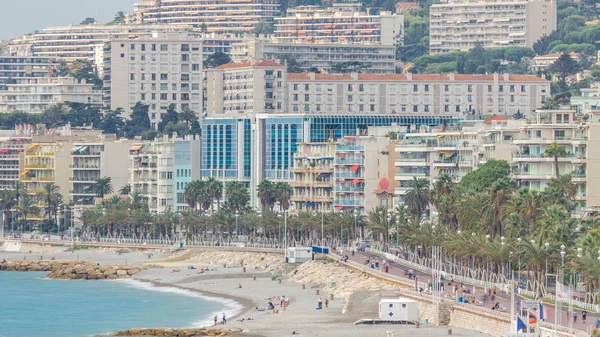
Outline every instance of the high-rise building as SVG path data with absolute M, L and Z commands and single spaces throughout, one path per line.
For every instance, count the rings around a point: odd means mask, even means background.
M 13 135 L 11 136 L 0 138 L 0 189 L 12 189 L 17 181 L 19 181 L 20 173 L 23 169 L 24 157 L 23 150 L 31 141 L 31 137 Z
M 265 59 L 283 62 L 282 60 L 294 60 L 296 66 L 305 71 L 316 69 L 323 73 L 334 73 L 344 71 L 352 71 L 382 74 L 391 74 L 395 73 L 396 49 L 394 45 L 382 45 L 378 43 L 360 43 L 319 41 L 313 42 L 290 40 L 292 41 L 267 38 L 252 38 L 233 44 L 231 51 L 232 60 L 236 62 L 243 62 L 249 59 Z
M 435 4 L 430 7 L 430 29 L 429 40 L 431 54 L 436 54 L 460 51 L 468 51 L 479 43 L 485 48 L 500 48 L 513 46 L 530 47 L 540 38 L 545 35 L 549 35 L 557 26 L 557 0 L 449 0 L 441 4 Z
M 403 15 L 381 10 L 376 16 L 362 10 L 362 3 L 341 3 L 329 8 L 325 8 L 317 6 L 300 6 L 288 9 L 285 17 L 275 17 L 276 24 L 275 37 L 280 40 L 286 42 L 298 41 L 307 43 L 322 42 L 330 43 L 335 42 L 346 42 L 362 44 L 378 44 L 391 46 L 403 44 L 403 32 L 404 20 Z
M 71 77 L 43 78 L 31 78 L 18 80 L 16 84 L 6 84 L 7 90 L 0 91 L 0 112 L 8 112 L 21 111 L 29 113 L 40 113 L 52 105 L 68 102 L 89 104 L 93 106 L 102 107 L 102 91 L 93 89 L 93 84 L 87 84 L 84 78 L 80 81 Z
M 291 198 L 291 202 L 296 211 L 314 210 L 322 212 L 329 212 L 333 210 L 334 192 L 333 194 L 334 180 L 333 176 L 334 170 L 334 159 L 336 144 L 333 142 L 326 142 L 316 143 L 298 143 L 298 150 L 294 155 L 294 162 L 292 170 L 293 178 L 291 184 L 293 191 Z
M 160 121 L 161 116 L 172 103 L 178 112 L 187 108 L 200 115 L 202 111 L 202 69 L 203 65 L 202 50 L 202 42 L 192 35 L 182 32 L 171 32 L 167 33 L 155 32 L 152 36 L 134 38 L 112 39 L 105 44 L 104 108 L 113 110 L 119 108 L 124 109 L 126 117 L 133 106 L 138 102 L 149 105 L 150 120 L 154 128 Z
M 0 87 L 1 87 L 11 80 L 17 80 L 27 78 L 37 78 L 48 77 L 52 75 L 53 65 L 53 60 L 46 57 L 28 57 L 6 56 L 0 56 Z
M 207 70 L 207 114 L 211 116 L 235 113 L 239 114 L 254 113 L 279 113 L 284 111 L 285 83 L 285 66 L 276 62 L 267 60 L 257 61 L 253 60 L 249 62 L 237 63 L 229 63 Z
M 274 17 L 279 15 L 279 1 L 275 0 L 229 0 L 225 1 L 215 0 L 140 0 L 134 7 L 134 13 L 127 16 L 128 22 L 140 24 L 166 24 L 174 26 L 181 25 L 189 25 L 207 32 L 250 32 L 259 21 L 272 22 Z

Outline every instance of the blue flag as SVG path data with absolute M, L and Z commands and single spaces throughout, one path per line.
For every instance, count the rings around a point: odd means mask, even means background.
M 520 330 L 526 329 L 526 325 L 524 323 L 520 318 L 521 317 L 517 317 L 517 332 L 522 331 Z
M 545 314 L 543 305 L 541 302 L 539 303 L 540 319 L 541 321 L 545 321 Z

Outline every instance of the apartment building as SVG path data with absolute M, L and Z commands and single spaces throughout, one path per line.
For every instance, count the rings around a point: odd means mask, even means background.
M 333 190 L 334 186 L 334 161 L 336 144 L 333 142 L 318 142 L 313 143 L 298 143 L 298 147 L 297 151 L 294 155 L 294 162 L 292 170 L 293 178 L 291 185 L 294 189 L 291 199 L 293 206 L 296 211 L 308 211 L 331 212 L 333 208 L 334 194 Z
M 287 75 L 286 109 L 291 113 L 318 113 L 382 114 L 443 115 L 485 115 L 492 114 L 511 115 L 518 112 L 528 116 L 539 107 L 550 94 L 550 82 L 536 76 L 504 74 L 476 75 L 450 74 L 433 75 L 425 74 L 393 74 L 387 75 L 365 74 L 328 74 L 301 73 Z
M 594 84 L 589 88 L 584 88 L 580 89 L 581 93 L 581 96 L 571 96 L 571 107 L 575 109 L 577 113 L 587 115 L 591 114 L 596 113 L 600 110 L 600 84 Z
M 558 175 L 573 173 L 572 181 L 578 186 L 576 198 L 579 207 L 592 206 L 600 206 L 600 202 L 593 205 L 587 204 L 587 186 L 599 184 L 600 180 L 596 180 L 592 170 L 588 168 L 588 163 L 592 164 L 596 159 L 594 155 L 596 152 L 589 143 L 591 139 L 596 139 L 590 131 L 598 127 L 593 123 L 594 127 L 586 125 L 572 110 L 540 110 L 531 122 L 523 126 L 521 134 L 513 139 L 513 143 L 517 148 L 511 162 L 514 168 L 513 175 L 519 186 L 528 188 L 532 190 L 543 191 L 547 186 L 549 181 Z M 558 157 L 558 168 L 556 167 L 554 158 L 546 153 L 551 143 L 557 143 L 565 150 L 565 154 Z M 600 185 L 594 189 L 600 192 Z M 596 202 L 600 201 L 597 197 Z
M 117 140 L 114 135 L 105 135 L 96 141 L 80 142 L 74 142 L 70 150 L 71 163 L 69 164 L 71 185 L 69 191 L 69 199 L 74 206 L 81 207 L 87 207 L 95 205 L 95 199 L 97 195 L 94 189 L 96 180 L 100 178 L 110 177 L 114 193 L 115 193 L 129 182 L 129 172 L 128 168 L 129 156 L 129 149 L 132 145 L 133 141 L 125 139 Z
M 563 53 L 552 53 L 554 54 L 539 55 L 535 56 L 532 61 L 531 69 L 535 71 L 542 71 L 546 70 L 549 66 L 558 60 Z M 580 63 L 581 59 L 580 54 L 573 52 L 568 54 L 576 61 Z
M 231 63 L 207 70 L 207 115 L 220 115 L 230 113 L 244 114 L 249 113 L 284 113 L 285 81 L 286 66 L 276 62 L 267 60 L 261 60 L 239 63 Z
M 479 43 L 485 48 L 500 48 L 512 46 L 531 47 L 540 38 L 545 35 L 549 35 L 557 26 L 557 0 L 451 0 L 444 3 L 432 5 L 430 9 L 430 54 L 436 54 L 460 51 L 468 51 Z
M 193 136 L 188 136 L 184 138 L 170 138 L 166 136 L 163 138 L 135 144 L 129 148 L 129 182 L 133 192 L 139 192 L 147 203 L 150 210 L 154 212 L 179 211 L 189 208 L 185 200 L 184 194 L 185 188 L 189 182 L 200 178 L 200 139 Z
M 202 69 L 203 65 L 202 50 L 202 42 L 186 32 L 154 32 L 152 36 L 135 38 L 113 39 L 106 43 L 105 48 L 104 105 L 106 109 L 124 108 L 124 117 L 128 116 L 131 108 L 138 102 L 149 105 L 149 112 L 151 124 L 154 128 L 161 120 L 161 113 L 165 113 L 167 108 L 171 104 L 175 104 L 177 112 L 186 108 L 190 109 L 200 115 L 202 111 Z
M 290 182 L 295 178 L 291 170 L 294 164 L 294 155 L 298 150 L 298 143 L 319 143 L 336 141 L 348 136 L 366 135 L 369 127 L 398 125 L 417 129 L 422 125 L 454 125 L 463 119 L 455 116 L 439 116 L 427 115 L 423 116 L 390 114 L 385 115 L 375 114 L 371 115 L 349 114 L 271 114 L 267 113 L 257 114 L 242 114 L 235 113 L 218 116 L 209 116 L 202 121 L 202 147 L 201 174 L 203 178 L 213 177 L 223 181 L 240 181 L 249 188 L 252 207 L 260 205 L 257 196 L 257 185 L 262 179 Z M 371 189 L 377 188 L 375 183 Z
M 295 40 L 289 41 L 262 37 L 264 38 L 252 38 L 232 45 L 231 53 L 232 61 L 241 62 L 251 59 L 267 59 L 277 61 L 293 59 L 304 72 L 317 68 L 323 73 L 335 73 L 353 63 L 357 64 L 355 68 L 363 72 L 382 74 L 393 74 L 395 70 L 395 58 L 396 48 L 392 45 L 383 45 L 375 43 L 368 44 L 362 43 L 318 41 L 312 42 L 306 42 Z
M 38 78 L 32 78 L 22 79 L 13 84 L 6 84 L 6 90 L 0 91 L 0 112 L 8 112 L 21 111 L 29 113 L 40 113 L 49 107 L 56 104 L 68 102 L 81 103 L 93 105 L 98 107 L 102 107 L 102 92 L 93 88 L 93 84 L 89 84 L 83 79 L 79 81 L 71 77 L 42 77 Z
M 318 6 L 300 6 L 288 9 L 285 17 L 275 17 L 275 38 L 286 42 L 297 41 L 306 43 L 323 42 L 329 43 L 336 42 L 345 42 L 388 45 L 393 46 L 403 43 L 403 32 L 404 20 L 403 15 L 381 10 L 376 16 L 362 10 L 362 3 L 334 3 L 332 7 L 326 8 Z
M 366 179 L 365 172 L 367 168 L 365 160 L 365 149 L 364 145 L 358 145 L 353 141 L 341 141 L 336 147 L 335 160 L 335 172 L 334 176 L 335 180 L 334 192 L 335 198 L 333 205 L 339 211 L 351 209 L 359 212 L 365 209 L 365 191 Z M 377 167 L 373 163 L 372 168 Z
M 18 180 L 19 182 L 20 174 L 23 170 L 24 156 L 23 150 L 31 141 L 31 137 L 25 137 L 13 135 L 0 138 L 0 189 L 12 189 Z
M 9 48 L 18 52 L 22 55 L 44 57 L 59 59 L 69 62 L 79 59 L 86 59 L 92 61 L 97 65 L 101 64 L 102 60 L 102 50 L 104 43 L 112 39 L 125 39 L 137 36 L 151 36 L 153 32 L 158 31 L 168 32 L 169 31 L 186 31 L 191 27 L 181 27 L 166 25 L 106 25 L 97 23 L 88 25 L 73 25 L 61 27 L 50 27 L 32 35 L 14 39 L 10 43 Z
M 6 56 L 0 56 L 0 88 L 9 82 L 27 78 L 40 78 L 52 76 L 53 64 L 53 60 L 45 57 L 28 57 Z
M 223 1 L 211 0 L 140 0 L 134 6 L 134 13 L 127 17 L 129 22 L 137 24 L 163 24 L 175 26 L 181 25 L 192 26 L 200 28 L 209 33 L 214 32 L 250 32 L 259 21 L 272 22 L 274 17 L 280 14 L 280 3 L 275 0 L 229 0 Z

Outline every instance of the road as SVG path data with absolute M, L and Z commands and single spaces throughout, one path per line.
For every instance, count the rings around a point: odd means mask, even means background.
M 589 327 L 594 326 L 597 319 L 600 319 L 600 314 L 588 312 L 586 322 L 582 320 L 581 310 L 575 310 L 577 314 L 577 322 L 573 323 L 573 328 L 582 331 L 588 331 Z M 491 309 L 494 304 L 498 302 L 500 306 L 499 311 L 510 313 L 510 294 L 501 294 L 499 290 L 494 301 L 489 301 L 487 307 Z M 408 281 L 408 270 L 411 268 L 386 259 L 390 265 L 389 274 Z M 472 292 L 466 296 L 475 296 L 478 302 L 476 305 L 483 307 L 483 295 L 485 291 L 482 287 L 464 284 L 464 290 L 468 289 Z M 349 260 L 362 264 L 364 264 L 368 257 L 378 256 L 373 253 L 356 252 L 353 256 L 350 251 L 344 251 L 344 254 L 348 255 Z M 555 306 L 548 304 L 544 305 L 546 316 L 544 321 L 554 325 L 555 313 Z M 558 324 L 569 328 L 566 306 L 559 309 L 559 315 Z M 414 269 L 419 284 L 428 282 L 432 279 L 432 275 Z M 448 287 L 448 280 L 445 281 L 444 295 L 448 292 L 452 295 L 453 291 L 452 286 Z M 515 311 L 518 311 L 518 302 L 523 299 L 520 295 L 515 295 Z M 380 267 L 384 258 L 379 256 Z M 459 297 L 462 289 L 459 284 L 458 289 Z

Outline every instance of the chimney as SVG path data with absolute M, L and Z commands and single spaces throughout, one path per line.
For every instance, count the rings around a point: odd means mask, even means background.
M 358 73 L 354 72 L 352 73 L 351 74 L 351 78 L 354 80 L 358 80 Z

